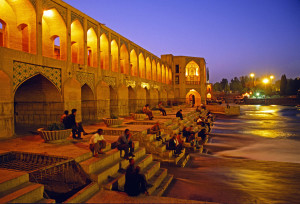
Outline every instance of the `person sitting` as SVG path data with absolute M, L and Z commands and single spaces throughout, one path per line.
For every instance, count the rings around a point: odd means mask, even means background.
M 131 134 L 129 129 L 125 129 L 124 134 L 119 137 L 117 143 L 118 143 L 117 146 L 118 150 L 124 150 L 125 152 L 124 158 L 127 159 L 129 159 L 129 155 L 130 156 L 134 157 L 135 155 L 133 154 L 134 150 L 134 144 L 131 139 Z
M 125 176 L 125 180 L 124 191 L 130 196 L 137 196 L 141 193 L 146 193 L 144 194 L 148 195 L 147 188 L 146 190 L 147 183 L 144 175 L 140 174 L 140 166 L 134 167 L 135 162 L 134 159 L 130 159 L 129 161 L 129 165 L 126 170 Z
M 153 120 L 153 116 L 152 112 L 149 107 L 149 104 L 146 104 L 143 108 L 143 112 L 148 116 L 149 120 Z
M 183 137 L 186 138 L 186 142 L 187 141 L 190 135 L 190 133 L 184 125 L 182 132 Z
M 164 117 L 165 116 L 167 115 L 164 107 L 163 106 L 162 102 L 161 101 L 158 105 L 159 109 Z
M 168 149 L 171 150 L 175 151 L 174 152 L 174 155 L 177 156 L 181 153 L 181 150 L 179 145 L 179 141 L 177 140 L 177 136 L 175 133 L 169 141 Z
M 182 109 L 181 109 L 176 113 L 176 117 L 180 117 L 181 120 L 183 120 Z
M 149 134 L 155 134 L 156 136 L 156 140 L 158 141 L 162 140 L 160 129 L 158 121 L 149 131 Z
M 77 109 L 72 109 L 71 114 L 67 116 L 66 129 L 72 129 L 72 137 L 75 139 L 82 139 L 81 136 L 81 132 L 83 132 L 83 130 L 82 126 L 80 127 L 76 121 L 75 116 L 76 118 Z M 77 133 L 77 138 L 76 136 Z
M 206 129 L 202 129 L 198 134 L 198 137 L 202 138 L 201 139 L 201 143 L 204 144 L 207 137 L 207 134 Z
M 105 153 L 101 150 L 106 147 L 106 142 L 103 136 L 103 131 L 102 129 L 98 129 L 96 134 L 93 135 L 90 139 L 89 143 L 89 147 L 92 152 L 94 157 L 98 157 L 98 154 L 103 154 Z

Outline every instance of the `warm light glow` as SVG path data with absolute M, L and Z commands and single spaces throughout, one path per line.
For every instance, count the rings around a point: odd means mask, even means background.
M 263 81 L 264 85 L 265 84 L 269 83 L 269 79 L 268 78 L 264 78 Z
M 249 97 L 250 95 L 250 94 L 246 92 L 245 94 L 242 94 L 243 98 L 245 97 Z
M 261 94 L 258 92 L 257 91 L 256 96 L 259 96 Z
M 272 81 L 274 79 L 274 75 L 271 75 L 270 78 Z
M 252 91 L 250 91 L 250 96 L 252 93 Z
M 250 76 L 252 78 L 256 75 L 253 73 L 251 73 Z
M 43 15 L 47 17 L 52 17 L 53 15 L 53 11 L 51 10 L 44 10 Z

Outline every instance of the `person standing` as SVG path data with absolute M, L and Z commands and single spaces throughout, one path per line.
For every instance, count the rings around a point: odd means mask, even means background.
M 66 128 L 67 126 L 67 119 L 69 111 L 67 110 L 65 110 L 63 115 L 61 117 L 60 121 L 64 126 L 65 129 L 68 129 Z
M 71 113 L 72 114 L 68 115 L 67 120 L 67 128 L 65 129 L 72 129 L 72 137 L 75 139 L 82 139 L 81 136 L 82 128 L 78 128 L 78 124 L 76 122 L 76 115 L 77 109 L 72 109 Z M 78 135 L 76 138 L 76 134 Z
M 93 135 L 90 139 L 89 143 L 89 147 L 92 152 L 94 157 L 98 157 L 98 154 L 103 154 L 105 153 L 101 150 L 106 147 L 106 142 L 103 136 L 103 129 L 98 129 L 96 134 Z

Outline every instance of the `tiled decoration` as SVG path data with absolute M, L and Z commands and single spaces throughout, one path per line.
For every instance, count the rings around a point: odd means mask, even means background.
M 87 84 L 92 90 L 93 91 L 94 91 L 94 87 L 95 75 L 93 73 L 89 73 L 77 71 L 76 73 L 76 77 L 78 81 L 79 81 L 81 86 L 84 86 L 82 85 Z
M 19 86 L 19 85 L 26 81 L 28 79 L 36 75 L 40 74 L 44 76 L 45 77 L 56 86 L 59 91 L 61 91 L 61 69 L 31 64 L 15 61 L 13 63 L 13 86 L 14 92 Z

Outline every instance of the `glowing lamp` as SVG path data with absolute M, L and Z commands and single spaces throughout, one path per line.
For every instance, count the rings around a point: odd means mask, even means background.
M 53 15 L 53 11 L 51 10 L 44 10 L 43 13 L 44 16 L 48 17 L 52 17 Z
M 264 85 L 265 84 L 269 83 L 269 79 L 268 78 L 264 78 L 263 81 Z
M 258 92 L 257 91 L 256 96 L 259 96 L 261 94 Z
M 274 75 L 271 75 L 270 78 L 272 81 L 274 79 Z
M 250 76 L 252 78 L 256 75 L 253 73 L 251 73 Z

